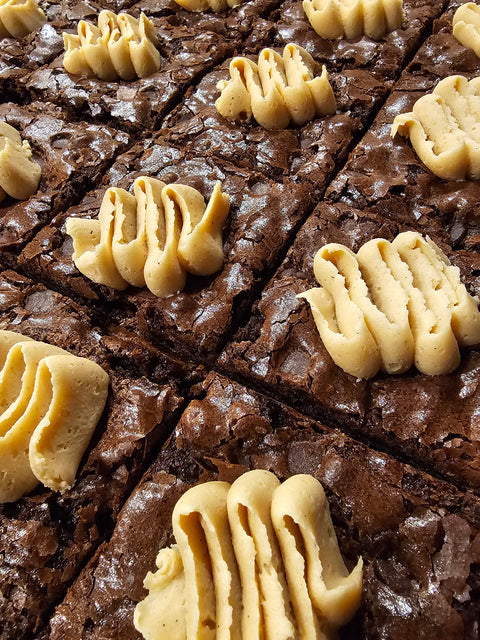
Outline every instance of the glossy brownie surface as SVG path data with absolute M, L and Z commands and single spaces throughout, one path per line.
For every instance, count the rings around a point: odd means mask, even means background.
M 20 257 L 20 264 L 31 274 L 72 295 L 78 294 L 92 301 L 108 299 L 112 301 L 111 311 L 134 329 L 146 332 L 160 342 L 185 354 L 196 353 L 205 358 L 212 358 L 234 322 L 240 319 L 264 272 L 272 266 L 296 227 L 311 207 L 311 195 L 307 185 L 287 180 L 279 185 L 261 174 L 209 156 L 203 158 L 167 144 L 157 138 L 146 141 L 119 157 L 106 176 L 102 188 L 86 196 L 80 205 L 59 216 L 27 246 Z M 156 177 L 167 183 L 182 183 L 197 188 L 207 202 L 216 182 L 220 181 L 222 191 L 230 196 L 230 211 L 224 228 L 224 247 L 225 261 L 221 271 L 209 277 L 188 276 L 186 290 L 164 299 L 157 298 L 147 290 L 130 288 L 123 292 L 96 285 L 78 272 L 72 260 L 72 242 L 65 232 L 65 222 L 68 217 L 96 218 L 105 189 L 110 185 L 130 189 L 135 179 L 142 174 Z
M 2 553 L 0 577 L 2 623 L 1 638 L 28 637 L 43 625 L 51 608 L 63 594 L 82 566 L 98 545 L 112 530 L 117 514 L 142 471 L 142 466 L 153 446 L 165 438 L 171 428 L 172 415 L 180 405 L 183 391 L 201 377 L 201 370 L 168 357 L 121 329 L 111 326 L 107 329 L 96 324 L 88 311 L 72 301 L 12 272 L 4 272 L 0 277 L 0 328 L 21 333 L 35 339 L 55 344 L 75 354 L 92 359 L 106 369 L 110 377 L 110 389 L 107 405 L 77 474 L 73 487 L 61 494 L 39 486 L 33 493 L 13 503 L 0 505 L 0 546 Z
M 49 638 L 102 638 L 114 633 L 118 638 L 141 639 L 132 624 L 134 605 L 147 594 L 142 585 L 146 573 L 155 569 L 154 561 L 159 548 L 172 543 L 171 512 L 181 494 L 196 483 L 214 479 L 231 481 L 250 468 L 269 469 L 282 480 L 296 473 L 310 473 L 322 482 L 328 497 L 335 529 L 345 561 L 351 569 L 360 554 L 364 559 L 364 571 L 362 605 L 354 620 L 339 633 L 341 638 L 387 638 L 395 640 L 419 637 L 444 639 L 477 637 L 480 542 L 480 501 L 471 495 L 460 493 L 453 488 L 350 439 L 278 403 L 214 373 L 204 383 L 204 398 L 192 402 L 185 411 L 175 431 L 175 437 L 161 453 L 123 508 L 110 542 L 102 546 L 71 589 L 51 620 Z
M 9 103 L 0 103 L 0 120 L 6 122 L 18 131 L 22 139 L 28 141 L 32 150 L 32 160 L 39 164 L 42 171 L 38 191 L 25 201 L 17 201 L 9 197 L 0 203 L 0 265 L 14 266 L 15 255 L 40 227 L 53 218 L 55 213 L 78 201 L 82 194 L 100 181 L 102 174 L 111 163 L 116 155 L 130 143 L 130 135 L 109 126 L 71 120 L 67 113 L 53 104 L 44 102 L 34 102 L 25 106 Z

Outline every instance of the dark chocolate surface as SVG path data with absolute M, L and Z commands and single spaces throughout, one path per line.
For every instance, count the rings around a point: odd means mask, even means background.
M 288 180 L 278 185 L 262 175 L 209 156 L 202 158 L 166 144 L 158 137 L 156 142 L 148 140 L 119 157 L 105 177 L 103 188 L 88 195 L 81 204 L 60 215 L 27 246 L 18 260 L 28 273 L 71 295 L 76 294 L 93 301 L 109 299 L 113 302 L 110 312 L 128 320 L 132 329 L 145 331 L 157 341 L 186 355 L 192 353 L 208 359 L 214 357 L 231 326 L 240 317 L 259 284 L 263 273 L 275 264 L 275 260 L 289 239 L 296 226 L 307 214 L 312 201 L 308 186 Z M 186 290 L 165 299 L 157 298 L 147 290 L 130 288 L 123 292 L 96 285 L 78 272 L 72 260 L 72 242 L 65 232 L 65 220 L 70 216 L 91 218 L 97 216 L 102 197 L 107 186 L 131 187 L 135 178 L 141 175 L 155 176 L 167 183 L 181 182 L 198 189 L 207 202 L 218 179 L 221 183 L 222 190 L 230 196 L 230 211 L 224 231 L 224 246 L 225 262 L 222 270 L 208 278 L 188 276 Z
M 50 609 L 61 596 L 98 545 L 110 532 L 122 505 L 141 474 L 143 465 L 152 448 L 168 435 L 171 426 L 172 414 L 181 404 L 183 392 L 201 376 L 201 370 L 168 357 L 123 330 L 112 327 L 106 330 L 94 324 L 87 309 L 10 271 L 0 275 L 0 328 L 15 331 L 59 346 L 81 356 L 95 360 L 109 372 L 110 390 L 107 405 L 77 474 L 74 486 L 62 494 L 46 489 L 41 485 L 31 494 L 14 503 L 0 505 L 0 546 L 2 557 L 0 568 L 0 609 L 2 617 L 0 638 L 16 640 L 20 637 L 28 637 L 44 624 Z
M 26 201 L 16 201 L 9 197 L 0 203 L 0 265 L 13 266 L 15 255 L 40 227 L 47 222 L 59 211 L 80 199 L 81 195 L 100 181 L 102 175 L 117 154 L 129 144 L 130 136 L 109 126 L 72 121 L 62 109 L 52 104 L 35 102 L 24 107 L 12 103 L 0 103 L 0 120 L 8 123 L 20 133 L 22 140 L 28 140 L 33 153 L 31 158 L 41 166 L 42 173 L 37 192 Z
M 71 589 L 51 620 L 49 638 L 97 638 L 142 639 L 133 626 L 133 608 L 147 594 L 141 585 L 148 570 L 155 571 L 154 561 L 159 548 L 172 543 L 171 513 L 178 497 L 194 483 L 215 479 L 232 481 L 248 468 L 270 469 L 282 480 L 296 473 L 310 473 L 321 481 L 326 491 L 339 543 L 347 565 L 352 568 L 360 554 L 364 559 L 363 603 L 354 620 L 339 633 L 342 639 L 364 638 L 397 640 L 418 637 L 428 639 L 477 638 L 479 609 L 480 505 L 478 498 L 458 492 L 449 485 L 374 451 L 279 404 L 213 373 L 205 382 L 205 398 L 194 401 L 187 407 L 175 432 L 175 439 L 159 456 L 123 508 L 110 542 L 102 546 Z
M 416 465 L 427 467 L 459 484 L 480 488 L 480 461 L 477 423 L 480 355 L 479 349 L 463 350 L 461 365 L 452 374 L 441 376 L 426 376 L 413 369 L 400 377 L 380 373 L 368 381 L 359 381 L 335 365 L 323 345 L 315 325 L 308 303 L 295 295 L 317 285 L 313 273 L 313 259 L 317 249 L 330 242 L 340 242 L 355 251 L 367 241 L 376 237 L 384 237 L 391 240 L 400 232 L 412 228 L 422 232 L 421 219 L 400 222 L 381 218 L 376 212 L 355 210 L 348 206 L 325 204 L 318 207 L 300 232 L 284 263 L 264 292 L 249 321 L 218 359 L 221 366 L 245 379 L 252 379 L 262 386 L 296 404 L 312 415 L 328 420 L 355 433 L 361 438 L 394 452 L 396 456 L 414 461 Z M 477 295 L 480 287 L 478 276 L 479 257 L 477 253 L 453 252 L 443 241 L 442 235 L 426 219 L 428 232 L 460 269 L 464 280 Z

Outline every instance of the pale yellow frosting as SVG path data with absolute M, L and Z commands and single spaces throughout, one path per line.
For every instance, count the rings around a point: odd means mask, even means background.
M 0 353 L 4 353 L 3 364 L 0 374 L 0 502 L 12 502 L 33 489 L 40 482 L 52 489 L 63 491 L 73 485 L 78 466 L 105 405 L 109 381 L 108 375 L 96 364 L 88 360 L 73 356 L 59 348 L 8 332 L 0 331 Z
M 460 280 L 460 272 L 430 239 L 413 232 L 401 233 L 391 244 L 386 239 L 374 239 L 363 245 L 356 255 L 342 244 L 328 244 L 317 252 L 314 263 L 315 276 L 321 287 L 312 289 L 300 295 L 308 300 L 323 343 L 337 365 L 358 378 L 370 378 L 381 369 L 389 373 L 399 374 L 408 370 L 413 364 L 424 374 L 438 375 L 450 372 L 458 366 L 460 359 L 459 347 L 480 343 L 480 317 L 477 300 L 470 295 Z
M 404 136 L 409 136 L 413 147 L 424 164 L 436 175 L 441 178 L 458 180 L 467 178 L 476 179 L 480 178 L 480 78 L 475 78 L 469 81 L 463 76 L 451 76 L 439 82 L 432 93 L 421 97 L 415 104 L 412 112 L 399 115 L 395 118 L 391 132 L 392 138 L 398 133 Z
M 139 287 L 147 286 L 156 296 L 165 297 L 182 290 L 185 285 L 187 273 L 204 276 L 213 274 L 221 268 L 223 263 L 222 231 L 229 209 L 229 197 L 221 192 L 218 182 L 206 207 L 201 193 L 191 187 L 179 184 L 168 185 L 154 178 L 140 177 L 135 180 L 133 195 L 123 189 L 111 188 L 106 191 L 100 210 L 98 220 L 86 220 L 71 218 L 67 221 L 67 232 L 72 236 L 74 243 L 73 259 L 79 271 L 92 280 L 119 290 L 125 289 L 128 284 Z
M 46 16 L 35 0 L 0 0 L 0 38 L 9 37 L 20 38 L 38 29 L 46 20 Z
M 206 11 L 210 9 L 215 12 L 220 12 L 237 6 L 243 2 L 243 0 L 176 0 L 177 3 L 185 9 L 189 11 L 196 12 Z
M 315 117 L 334 113 L 336 108 L 335 98 L 324 65 L 320 76 L 314 76 L 315 62 L 309 53 L 300 46 L 290 43 L 285 46 L 282 57 L 272 49 L 267 48 L 261 51 L 258 58 L 258 65 L 247 58 L 237 57 L 230 62 L 230 80 L 219 82 L 217 86 L 221 93 L 215 104 L 220 114 L 228 119 L 239 121 L 250 121 L 252 117 L 262 126 L 268 129 L 279 129 L 287 127 L 291 122 L 301 125 Z
M 337 39 L 341 38 L 352 39 L 358 38 L 365 34 L 371 38 L 377 40 L 387 33 L 396 29 L 401 26 L 404 20 L 404 15 L 402 7 L 402 0 L 304 0 L 303 7 L 308 19 L 316 33 L 325 39 Z
M 462 44 L 468 48 L 472 49 L 477 56 L 480 57 L 480 6 L 472 2 L 470 2 L 460 6 L 455 13 L 452 24 L 454 37 Z
M 36 192 L 41 176 L 41 167 L 31 159 L 32 153 L 30 145 L 27 141 L 22 141 L 20 135 L 16 129 L 4 122 L 0 122 L 0 202 L 8 195 L 18 200 L 23 200 L 27 199 Z
M 87 21 L 79 21 L 76 35 L 63 33 L 65 49 L 64 66 L 69 73 L 89 77 L 95 77 L 107 81 L 123 80 L 128 81 L 149 76 L 158 71 L 160 67 L 160 54 L 156 47 L 158 43 L 153 23 L 142 13 L 138 20 L 125 13 L 116 14 L 104 9 L 99 15 L 98 27 Z
M 158 572 L 147 574 L 144 585 L 151 593 L 135 608 L 134 625 L 147 640 L 228 640 L 335 640 L 338 628 L 352 617 L 360 603 L 362 584 L 362 559 L 350 574 L 343 563 L 333 528 L 323 488 L 312 476 L 295 475 L 281 484 L 271 472 L 258 470 L 246 473 L 231 485 L 223 482 L 206 483 L 187 491 L 177 504 L 172 517 L 173 529 L 178 546 L 162 550 L 157 559 Z

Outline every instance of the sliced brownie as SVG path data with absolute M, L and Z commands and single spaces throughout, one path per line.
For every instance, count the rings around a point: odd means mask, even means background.
M 354 432 L 362 439 L 372 441 L 421 467 L 426 466 L 436 474 L 446 476 L 459 484 L 480 489 L 480 464 L 478 428 L 480 347 L 464 350 L 459 368 L 447 376 L 426 376 L 413 369 L 401 376 L 378 374 L 369 380 L 358 380 L 338 367 L 327 352 L 319 335 L 308 303 L 296 295 L 318 285 L 313 274 L 313 259 L 318 249 L 327 243 L 338 242 L 356 251 L 367 241 L 377 237 L 392 239 L 399 233 L 412 228 L 425 234 L 426 230 L 460 269 L 462 278 L 474 293 L 480 293 L 479 267 L 480 257 L 476 252 L 456 252 L 449 247 L 440 224 L 434 225 L 429 218 L 415 219 L 413 213 L 399 221 L 382 217 L 378 211 L 352 209 L 348 205 L 324 203 L 318 207 L 300 232 L 284 263 L 264 291 L 261 299 L 255 306 L 250 320 L 225 349 L 219 360 L 220 365 L 233 374 L 248 379 L 294 403 L 308 413 Z
M 50 640 L 110 637 L 141 640 L 142 636 L 133 627 L 133 607 L 147 594 L 142 585 L 146 572 L 155 570 L 155 558 L 160 547 L 172 544 L 171 513 L 178 498 L 195 483 L 216 479 L 232 481 L 248 468 L 269 469 L 282 480 L 296 473 L 312 473 L 323 485 L 327 495 L 337 536 L 347 566 L 351 569 L 360 554 L 364 562 L 362 606 L 353 621 L 339 633 L 341 638 L 402 640 L 417 637 L 427 640 L 473 639 L 478 637 L 480 566 L 480 503 L 478 498 L 454 488 L 351 439 L 280 404 L 213 373 L 205 382 L 203 399 L 193 401 L 186 409 L 175 432 L 175 437 L 161 453 L 123 508 L 110 541 L 102 546 L 74 584 L 52 618 L 48 634 Z
M 308 186 L 287 180 L 282 184 L 276 183 L 261 174 L 209 156 L 202 157 L 163 143 L 159 138 L 147 140 L 120 156 L 105 177 L 102 189 L 88 194 L 79 205 L 56 217 L 24 250 L 18 262 L 26 272 L 71 295 L 75 294 L 94 301 L 111 300 L 110 313 L 125 319 L 130 317 L 129 326 L 148 333 L 157 341 L 185 355 L 213 359 L 234 323 L 238 322 L 265 274 L 275 263 L 299 222 L 305 217 L 312 202 Z M 146 289 L 129 288 L 123 292 L 97 285 L 80 274 L 72 260 L 73 245 L 64 228 L 68 217 L 96 218 L 105 189 L 110 185 L 130 189 L 135 178 L 142 175 L 157 177 L 167 183 L 182 183 L 198 189 L 207 202 L 216 182 L 220 180 L 222 191 L 230 196 L 230 210 L 224 230 L 225 263 L 221 271 L 209 277 L 188 276 L 185 290 L 167 298 L 157 298 Z
M 42 172 L 37 192 L 26 201 L 16 201 L 9 197 L 0 203 L 0 265 L 14 266 L 18 252 L 42 225 L 51 220 L 55 213 L 78 201 L 82 194 L 97 183 L 116 155 L 127 146 L 130 140 L 130 135 L 107 126 L 72 121 L 62 109 L 50 103 L 35 102 L 25 106 L 8 103 L 0 104 L 0 121 L 6 122 L 18 131 L 22 139 L 28 141 L 33 152 L 32 160 L 40 164 Z
M 61 494 L 40 486 L 30 494 L 13 503 L 0 505 L 0 545 L 2 560 L 0 567 L 0 584 L 1 638 L 16 640 L 20 637 L 28 637 L 43 626 L 50 611 L 100 542 L 109 535 L 121 507 L 139 477 L 153 447 L 163 440 L 173 426 L 172 419 L 190 385 L 201 377 L 201 370 L 166 356 L 138 338 L 133 339 L 125 330 L 111 326 L 105 331 L 95 323 L 88 310 L 70 300 L 12 272 L 0 273 L 0 328 L 20 333 L 61 347 L 77 355 L 93 359 L 108 371 L 111 383 L 107 405 L 77 474 L 73 487 Z
M 197 21 L 184 23 L 184 20 L 165 17 L 153 17 L 152 21 L 159 41 L 160 61 L 160 70 L 147 78 L 140 78 L 130 82 L 121 81 L 111 82 L 69 74 L 63 67 L 63 53 L 48 64 L 37 69 L 22 79 L 26 90 L 33 98 L 47 100 L 61 105 L 77 118 L 81 115 L 102 122 L 108 122 L 129 130 L 135 130 L 137 135 L 146 129 L 154 128 L 195 79 L 231 54 L 234 48 L 233 40 L 229 41 L 226 34 L 222 34 L 215 21 L 211 24 L 199 17 Z M 76 33 L 77 21 L 71 21 L 65 32 Z M 90 16 L 89 21 L 97 24 L 97 16 Z M 132 10 L 128 13 L 139 15 L 139 9 Z
M 418 44 L 434 18 L 440 14 L 445 2 L 427 5 L 423 0 L 405 3 L 406 19 L 403 27 L 387 35 L 377 43 L 365 37 L 355 40 L 328 41 L 318 37 L 304 15 L 301 2 L 285 2 L 266 20 L 259 20 L 255 23 L 244 50 L 253 61 L 261 48 L 271 46 L 279 48 L 293 41 L 306 49 L 319 65 L 326 64 L 337 102 L 337 112 L 333 115 L 315 119 L 300 127 L 292 126 L 279 131 L 265 129 L 255 123 L 230 123 L 216 111 L 215 102 L 220 94 L 216 83 L 229 78 L 228 61 L 205 76 L 165 120 L 162 134 L 175 144 L 189 145 L 197 151 L 211 154 L 248 167 L 254 167 L 278 181 L 289 174 L 299 181 L 307 181 L 318 200 L 336 171 L 346 158 L 348 151 L 371 121 L 373 115 L 383 101 L 407 58 Z M 237 51 L 237 55 L 244 55 L 243 51 Z
M 476 252 L 479 248 L 479 220 L 478 203 L 480 199 L 480 185 L 478 181 L 468 180 L 460 181 L 444 180 L 433 175 L 416 154 L 408 139 L 399 135 L 392 139 L 390 134 L 393 121 L 397 115 L 410 111 L 417 100 L 434 89 L 439 81 L 451 75 L 459 74 L 470 79 L 479 75 L 480 61 L 473 52 L 459 43 L 452 35 L 452 21 L 455 11 L 461 3 L 456 1 L 450 3 L 448 11 L 434 24 L 434 33 L 421 48 L 402 75 L 368 133 L 354 151 L 348 163 L 330 187 L 327 194 L 330 199 L 350 205 L 358 209 L 368 208 L 392 220 L 420 219 L 428 232 L 427 219 L 433 227 L 443 228 L 447 242 L 455 249 Z

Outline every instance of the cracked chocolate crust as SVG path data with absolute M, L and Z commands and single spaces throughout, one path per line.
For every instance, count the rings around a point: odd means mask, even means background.
M 121 506 L 140 476 L 151 452 L 170 432 L 174 413 L 182 403 L 182 394 L 203 376 L 202 369 L 166 356 L 143 341 L 122 329 L 111 326 L 106 331 L 94 324 L 90 312 L 72 301 L 12 272 L 0 273 L 0 328 L 18 332 L 59 346 L 78 355 L 95 360 L 109 372 L 110 389 L 106 408 L 83 460 L 73 487 L 61 495 L 41 486 L 15 503 L 0 505 L 0 585 L 1 639 L 6 640 L 29 637 L 44 625 L 53 606 L 62 596 L 88 558 L 111 531 Z
M 271 269 L 299 222 L 306 217 L 311 206 L 311 194 L 307 185 L 285 180 L 285 184 L 277 184 L 260 174 L 208 156 L 203 158 L 167 144 L 158 139 L 146 141 L 119 157 L 106 176 L 102 188 L 86 196 L 80 205 L 60 215 L 40 232 L 21 254 L 19 261 L 23 269 L 31 275 L 70 295 L 79 295 L 93 303 L 107 300 L 111 302 L 109 313 L 126 327 L 144 332 L 157 342 L 185 356 L 212 360 L 234 324 L 241 318 L 266 272 Z M 224 229 L 223 241 L 225 260 L 222 270 L 210 277 L 188 276 L 185 290 L 166 299 L 157 298 L 146 289 L 129 288 L 123 293 L 94 283 L 81 275 L 72 261 L 73 246 L 70 237 L 65 234 L 65 221 L 70 216 L 89 218 L 96 217 L 105 190 L 109 185 L 130 189 L 135 179 L 142 174 L 156 177 L 167 183 L 183 183 L 198 189 L 207 202 L 218 179 L 221 183 L 221 189 L 230 196 L 230 210 Z
M 300 127 L 293 126 L 280 130 L 268 130 L 255 123 L 230 122 L 218 113 L 214 104 L 220 93 L 216 87 L 219 80 L 228 80 L 230 59 L 204 77 L 196 87 L 190 90 L 182 101 L 165 120 L 159 136 L 176 146 L 186 146 L 198 154 L 204 154 L 262 172 L 271 179 L 280 182 L 288 177 L 298 182 L 308 183 L 314 197 L 318 199 L 323 193 L 336 168 L 344 161 L 356 135 L 364 128 L 373 109 L 385 96 L 390 84 L 361 69 L 353 69 L 337 74 L 328 74 L 337 102 L 337 112 L 333 115 L 316 118 Z M 259 57 L 250 55 L 255 62 Z M 317 71 L 322 71 L 319 64 Z
M 286 0 L 264 20 L 257 21 L 246 43 L 247 48 L 257 48 L 267 41 L 274 47 L 282 47 L 293 41 L 304 48 L 319 62 L 327 65 L 328 71 L 339 72 L 346 69 L 364 69 L 384 79 L 393 80 L 398 76 L 405 61 L 418 46 L 419 42 L 424 38 L 434 18 L 439 16 L 448 3 L 448 0 L 442 0 L 433 3 L 426 0 L 403 0 L 403 9 L 405 13 L 405 20 L 401 27 L 375 41 L 367 36 L 355 39 L 326 40 L 317 35 L 310 24 L 303 9 L 302 0 Z
M 473 639 L 477 637 L 476 621 L 479 615 L 480 505 L 479 499 L 371 449 L 274 401 L 216 374 L 211 374 L 204 383 L 204 397 L 191 403 L 185 411 L 175 431 L 175 437 L 161 453 L 123 508 L 110 542 L 103 545 L 72 587 L 52 618 L 48 632 L 50 640 L 65 638 L 103 638 L 115 634 L 119 639 L 142 640 L 133 627 L 133 608 L 147 594 L 142 585 L 146 572 L 153 569 L 158 549 L 172 543 L 171 514 L 177 499 L 193 484 L 215 479 L 232 481 L 246 470 L 253 468 L 269 469 L 282 480 L 296 473 L 310 473 L 322 482 L 328 497 L 334 524 L 344 558 L 350 569 L 361 554 L 365 565 L 361 609 L 351 623 L 340 632 L 340 638 L 405 640 L 416 637 L 450 640 L 456 638 Z
M 393 221 L 409 221 L 413 220 L 428 231 L 430 225 L 440 230 L 447 243 L 456 250 L 470 252 L 472 261 L 480 247 L 478 203 L 480 199 L 480 185 L 478 181 L 467 180 L 461 181 L 443 180 L 432 174 L 417 156 L 408 139 L 398 134 L 393 140 L 389 134 L 396 115 L 410 111 L 417 100 L 434 89 L 440 80 L 451 75 L 459 74 L 470 79 L 479 75 L 480 61 L 473 52 L 459 43 L 452 35 L 452 17 L 461 2 L 452 2 L 448 10 L 434 25 L 434 33 L 426 41 L 402 75 L 370 130 L 355 150 L 346 166 L 328 189 L 327 196 L 331 200 L 344 203 L 359 209 L 369 209 Z
M 54 214 L 78 201 L 82 194 L 99 182 L 103 173 L 113 160 L 114 156 L 125 148 L 130 141 L 130 135 L 107 126 L 71 121 L 64 111 L 53 104 L 35 102 L 25 106 L 6 103 L 0 104 L 0 119 L 18 130 L 22 139 L 28 141 L 32 150 L 32 160 L 41 166 L 42 173 L 37 192 L 25 201 L 17 201 L 9 197 L 0 203 L 0 266 L 14 266 L 19 251 L 41 226 L 53 218 Z
M 409 220 L 388 220 L 369 210 L 356 210 L 346 205 L 324 203 L 318 207 L 299 233 L 285 261 L 255 306 L 251 319 L 221 354 L 218 363 L 223 369 L 291 402 L 307 413 L 347 430 L 363 440 L 374 443 L 398 457 L 458 484 L 480 490 L 480 462 L 477 420 L 479 398 L 480 348 L 463 349 L 461 364 L 452 374 L 440 376 L 425 376 L 413 369 L 401 376 L 390 376 L 381 373 L 369 380 L 357 380 L 334 364 L 321 341 L 308 304 L 295 295 L 317 285 L 313 273 L 313 260 L 317 249 L 330 242 L 340 242 L 354 251 L 370 239 L 382 237 L 392 240 L 398 233 L 410 229 L 429 234 L 460 269 L 462 278 L 474 295 L 480 293 L 479 266 L 480 257 L 476 252 L 454 251 L 446 244 L 442 230 L 427 219 L 424 227 L 411 215 Z

